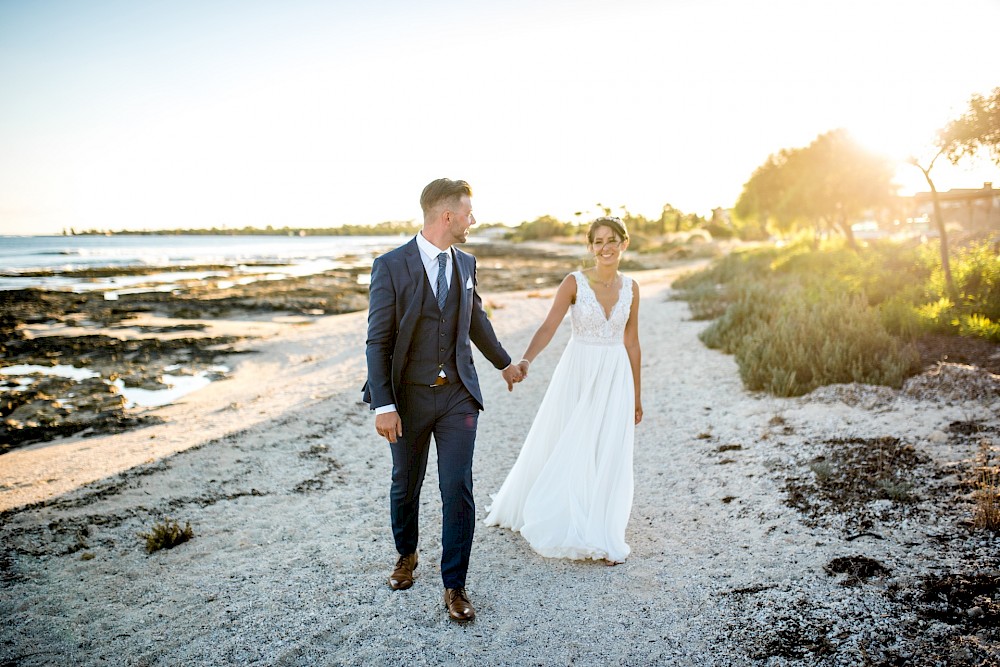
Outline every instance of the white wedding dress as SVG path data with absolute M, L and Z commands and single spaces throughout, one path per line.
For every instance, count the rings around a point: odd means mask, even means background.
M 584 275 L 574 271 L 577 286 L 576 303 L 571 306 L 572 333 L 516 461 L 489 508 L 485 523 L 519 531 L 537 553 L 553 558 L 625 560 L 631 551 L 624 538 L 633 496 L 634 387 L 632 371 L 624 343 L 624 331 L 632 303 L 632 280 L 623 276 L 618 298 L 608 318 Z

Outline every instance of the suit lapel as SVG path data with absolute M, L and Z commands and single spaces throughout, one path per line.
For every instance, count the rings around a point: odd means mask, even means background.
M 409 347 L 419 318 L 424 293 L 425 273 L 416 241 L 412 240 L 404 249 L 401 271 L 405 272 L 409 289 L 400 285 L 401 291 L 397 298 L 398 335 L 396 342 L 396 351 L 398 358 L 402 359 Z
M 412 301 L 407 305 L 407 309 L 415 306 L 419 307 L 422 302 L 424 286 L 426 282 L 426 272 L 420 254 L 419 248 L 414 238 L 407 246 L 406 255 L 406 266 L 411 284 L 414 286 L 413 297 Z
M 472 279 L 470 256 L 459 250 L 455 247 L 453 255 L 457 270 L 457 277 L 459 284 L 455 286 L 459 291 L 460 304 L 459 331 L 466 334 L 468 330 L 468 324 L 470 319 L 469 315 L 471 308 L 471 291 L 466 289 L 466 287 Z

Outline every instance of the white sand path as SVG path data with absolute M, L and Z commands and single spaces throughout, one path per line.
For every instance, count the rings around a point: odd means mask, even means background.
M 389 456 L 360 397 L 364 368 L 365 312 L 326 318 L 252 344 L 260 352 L 237 362 L 232 380 L 217 383 L 160 412 L 169 423 L 123 434 L 36 445 L 0 457 L 0 501 L 5 509 L 45 500 L 42 505 L 5 514 L 0 531 L 0 664 L 149 665 L 629 665 L 860 664 L 862 653 L 907 637 L 906 610 L 886 599 L 884 581 L 848 589 L 822 570 L 833 557 L 861 553 L 885 563 L 903 578 L 937 556 L 923 525 L 884 526 L 881 540 L 845 541 L 842 531 L 807 527 L 783 501 L 783 472 L 823 438 L 896 436 L 930 447 L 952 419 L 997 419 L 978 403 L 933 407 L 900 397 L 874 410 L 835 401 L 777 399 L 744 391 L 733 358 L 702 347 L 696 336 L 706 324 L 690 321 L 686 304 L 665 298 L 675 269 L 634 273 L 642 288 L 643 399 L 646 418 L 637 430 L 635 502 L 627 534 L 633 556 L 622 566 L 552 560 L 536 556 L 518 536 L 497 528 L 477 527 L 468 587 L 479 618 L 465 627 L 448 620 L 440 598 L 440 502 L 433 456 L 422 498 L 421 562 L 413 589 L 395 593 L 384 583 L 394 559 L 388 516 Z M 512 395 L 484 358 L 477 357 L 487 408 L 480 420 L 474 475 L 479 518 L 513 462 L 569 332 L 567 322 Z M 551 290 L 488 295 L 499 336 L 516 359 L 550 305 Z M 196 538 L 176 548 L 146 556 L 137 535 L 167 516 L 192 524 Z M 835 649 L 803 648 L 787 656 L 786 643 L 805 645 L 822 635 Z M 771 422 L 778 414 L 789 428 L 779 435 Z

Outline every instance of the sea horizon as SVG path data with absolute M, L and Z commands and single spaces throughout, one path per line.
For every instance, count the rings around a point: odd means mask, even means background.
M 129 289 L 138 291 L 169 290 L 180 281 L 210 278 L 238 281 L 306 276 L 337 269 L 369 268 L 375 257 L 399 245 L 413 235 L 408 233 L 381 235 L 181 234 L 174 233 L 153 234 L 117 233 L 111 235 L 89 234 L 63 235 L 0 235 L 0 291 L 35 289 L 70 291 L 104 291 L 110 298 Z M 467 243 L 472 245 L 492 241 L 488 233 L 470 237 Z M 90 270 L 101 275 L 86 275 Z M 149 271 L 161 267 L 163 272 Z
M 72 291 L 115 290 L 140 285 L 165 289 L 180 279 L 197 279 L 207 277 L 241 279 L 251 274 L 271 279 L 315 274 L 330 270 L 366 267 L 380 254 L 399 244 L 410 235 L 322 236 L 172 234 L 152 235 L 116 234 L 112 235 L 0 236 L 0 291 L 33 288 Z M 88 271 L 100 271 L 100 275 L 86 275 Z M 148 271 L 162 267 L 163 272 Z M 217 267 L 207 272 L 203 267 Z

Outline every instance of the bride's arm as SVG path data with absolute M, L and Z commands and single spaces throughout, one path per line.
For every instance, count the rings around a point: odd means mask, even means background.
M 641 361 L 641 351 L 638 333 L 639 289 L 637 284 L 634 280 L 632 284 L 633 296 L 629 317 L 626 325 L 624 335 L 624 342 L 629 359 L 634 381 L 635 399 L 635 423 L 637 424 L 641 421 L 643 413 L 641 402 L 641 379 L 640 375 Z
M 570 274 L 565 277 L 558 289 L 546 318 L 536 331 L 529 345 L 522 356 L 522 371 L 527 375 L 527 366 L 524 362 L 530 363 L 548 345 L 565 316 L 570 306 L 575 300 L 577 287 L 575 278 Z

